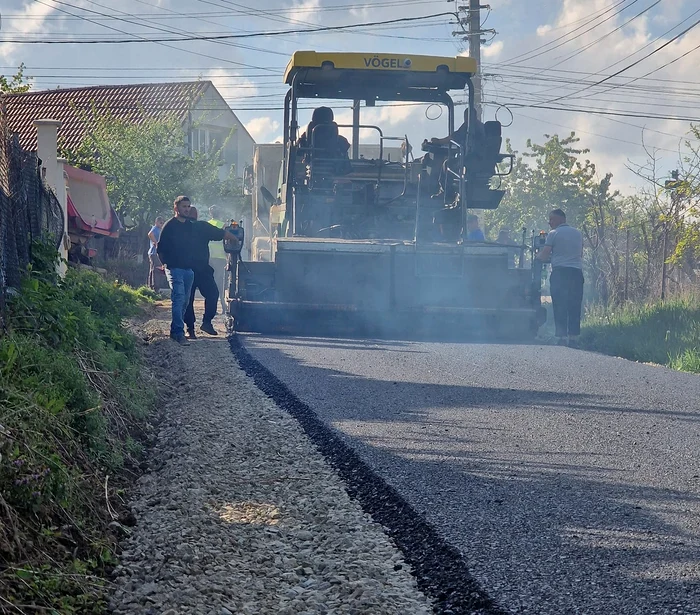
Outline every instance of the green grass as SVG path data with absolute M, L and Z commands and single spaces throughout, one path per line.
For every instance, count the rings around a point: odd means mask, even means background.
M 8 297 L 7 329 L 0 333 L 0 598 L 0 612 L 21 611 L 8 604 L 27 605 L 34 612 L 93 615 L 106 612 L 106 588 L 102 578 L 116 560 L 116 542 L 108 527 L 113 518 L 105 500 L 108 474 L 110 487 L 123 481 L 122 476 L 137 463 L 141 448 L 139 442 L 157 398 L 153 383 L 142 368 L 134 337 L 125 328 L 122 321 L 151 303 L 149 293 L 109 282 L 92 272 L 69 270 L 65 278 L 59 281 L 54 272 L 52 255 L 37 260 L 17 293 Z M 112 507 L 119 510 L 119 500 L 113 491 Z
M 594 308 L 588 311 L 582 327 L 581 344 L 583 348 L 642 362 L 648 362 L 666 365 L 674 369 L 696 373 L 700 373 L 700 298 L 692 296 L 641 305 L 628 305 L 612 310 Z

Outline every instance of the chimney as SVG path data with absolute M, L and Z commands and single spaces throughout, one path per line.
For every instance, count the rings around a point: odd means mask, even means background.
M 45 177 L 46 183 L 56 192 L 58 192 L 59 178 L 62 182 L 62 173 L 60 179 L 57 166 L 57 131 L 61 124 L 59 120 L 43 119 L 33 121 L 37 131 L 37 154 L 42 162 L 42 171 Z
M 63 238 L 59 250 L 62 261 L 58 270 L 62 276 L 65 272 L 63 260 L 67 259 L 67 250 L 69 243 L 67 231 L 68 214 L 67 209 L 66 186 L 64 175 L 64 159 L 59 159 L 57 152 L 57 135 L 58 129 L 61 125 L 61 121 L 49 119 L 42 119 L 33 121 L 37 131 L 37 154 L 42 162 L 42 173 L 46 183 L 54 192 L 62 209 L 64 221 Z

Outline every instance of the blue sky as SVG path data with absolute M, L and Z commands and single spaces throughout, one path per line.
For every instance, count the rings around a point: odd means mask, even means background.
M 449 16 L 348 31 L 249 38 L 218 42 L 204 41 L 118 44 L 29 44 L 31 40 L 73 40 L 174 37 L 184 34 L 233 34 L 351 24 L 429 15 L 454 10 L 456 3 L 443 0 L 324 0 L 236 2 L 226 0 L 4 0 L 0 36 L 0 72 L 8 74 L 23 61 L 36 89 L 117 83 L 138 83 L 174 80 L 211 79 L 258 142 L 273 141 L 281 135 L 281 103 L 285 88 L 280 77 L 291 53 L 297 49 L 409 53 L 452 56 L 464 52 L 464 44 L 451 33 L 457 28 Z M 541 143 L 544 134 L 577 132 L 600 172 L 614 172 L 614 186 L 627 192 L 640 181 L 626 167 L 644 163 L 649 153 L 656 153 L 660 175 L 673 167 L 692 118 L 700 118 L 700 79 L 698 72 L 700 37 L 700 5 L 690 0 L 492 0 L 482 15 L 483 26 L 497 31 L 483 48 L 485 119 L 514 120 L 504 132 L 520 150 L 528 137 Z M 413 143 L 445 132 L 444 120 L 429 121 L 423 108 L 400 107 L 377 110 L 375 118 L 388 123 L 395 134 L 407 134 Z M 651 116 L 688 118 L 682 121 L 644 117 Z M 621 69 L 620 76 L 597 83 Z M 349 113 L 337 108 L 341 120 Z M 1 42 L 19 38 L 21 43 Z

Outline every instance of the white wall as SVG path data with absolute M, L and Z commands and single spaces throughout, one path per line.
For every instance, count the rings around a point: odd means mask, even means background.
M 196 104 L 191 114 L 191 122 L 193 127 L 201 131 L 195 141 L 204 142 L 203 147 L 208 148 L 215 137 L 219 140 L 228 138 L 224 152 L 224 157 L 227 164 L 222 170 L 222 175 L 226 175 L 232 165 L 235 169 L 236 176 L 242 178 L 246 166 L 252 164 L 255 142 L 213 85 L 207 89 L 202 97 Z

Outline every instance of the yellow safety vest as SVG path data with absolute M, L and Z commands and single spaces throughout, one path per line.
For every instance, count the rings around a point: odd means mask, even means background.
M 210 242 L 210 257 L 218 259 L 226 259 L 226 254 L 224 250 L 222 241 L 215 242 Z M 218 228 L 224 228 L 224 221 L 213 219 L 208 221 L 209 223 Z

